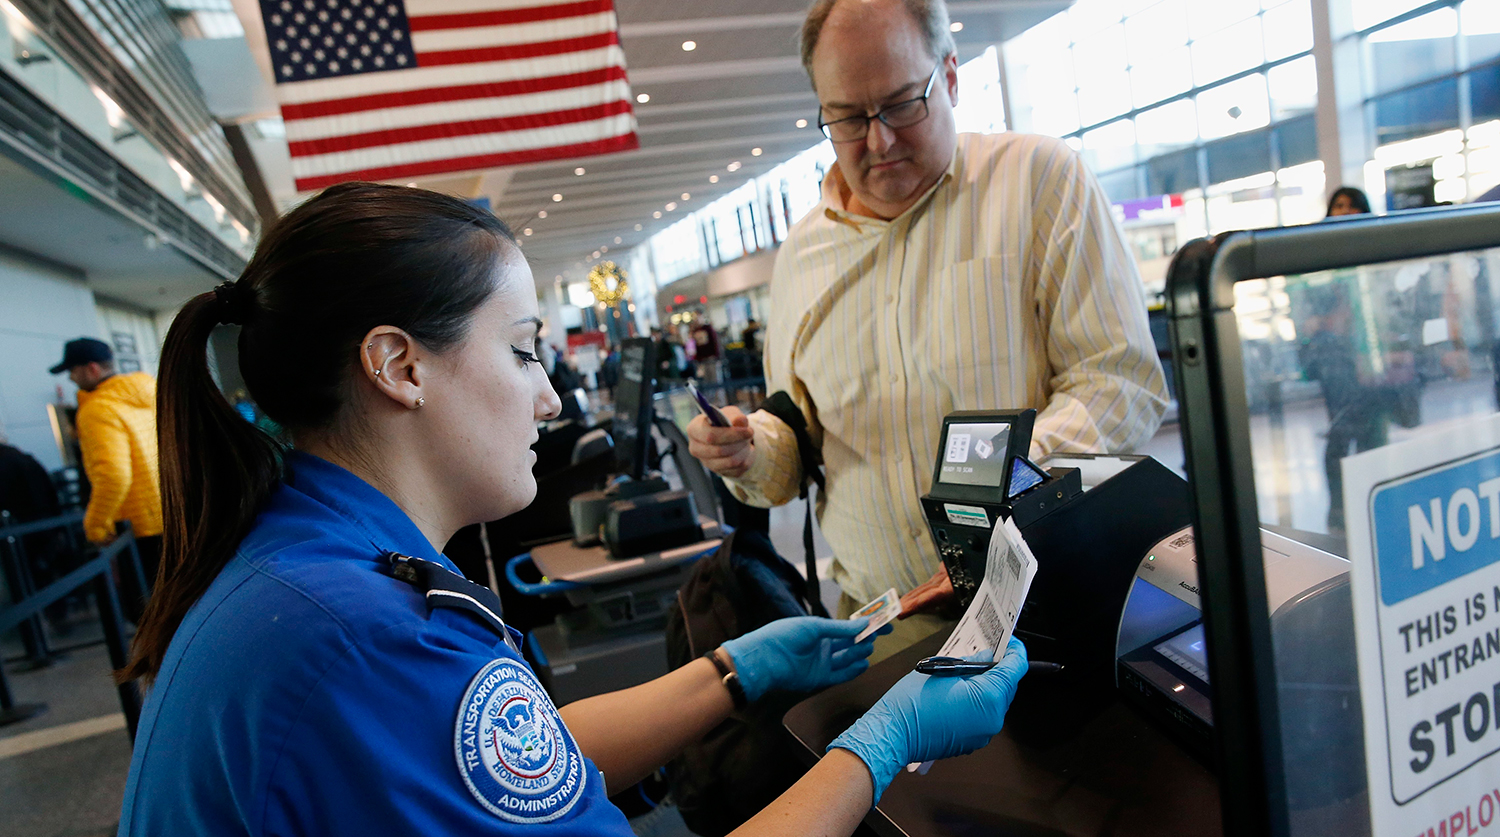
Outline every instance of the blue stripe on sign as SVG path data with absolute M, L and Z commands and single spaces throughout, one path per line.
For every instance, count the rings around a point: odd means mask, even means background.
M 1447 463 L 1394 482 L 1378 486 L 1372 491 L 1370 503 L 1381 600 L 1389 606 L 1500 561 L 1500 448 L 1452 463 Z

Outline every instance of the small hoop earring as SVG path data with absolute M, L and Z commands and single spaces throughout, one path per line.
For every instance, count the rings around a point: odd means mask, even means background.
M 415 408 L 421 408 L 425 403 L 425 397 L 419 396 L 415 403 Z

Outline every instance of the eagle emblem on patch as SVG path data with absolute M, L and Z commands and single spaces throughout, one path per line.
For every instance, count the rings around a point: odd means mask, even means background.
M 579 748 L 563 725 L 557 711 L 530 670 L 516 660 L 501 658 L 486 665 L 469 684 L 459 708 L 455 726 L 455 752 L 460 773 L 473 796 L 489 811 L 506 820 L 518 823 L 554 821 L 568 813 L 582 796 L 587 775 Z

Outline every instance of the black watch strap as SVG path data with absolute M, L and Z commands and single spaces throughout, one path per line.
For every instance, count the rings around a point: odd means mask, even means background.
M 730 695 L 734 709 L 738 711 L 743 710 L 748 703 L 745 693 L 736 673 L 730 669 L 718 656 L 715 650 L 702 655 L 711 662 L 721 676 L 721 681 Z

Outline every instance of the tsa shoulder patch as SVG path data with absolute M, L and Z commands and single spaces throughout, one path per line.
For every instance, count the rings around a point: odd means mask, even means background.
M 506 657 L 487 664 L 472 680 L 459 707 L 455 728 L 455 750 L 459 771 L 472 795 L 489 811 L 507 821 L 518 823 L 551 822 L 566 815 L 582 797 L 587 776 L 581 753 L 540 684 L 524 665 Z

